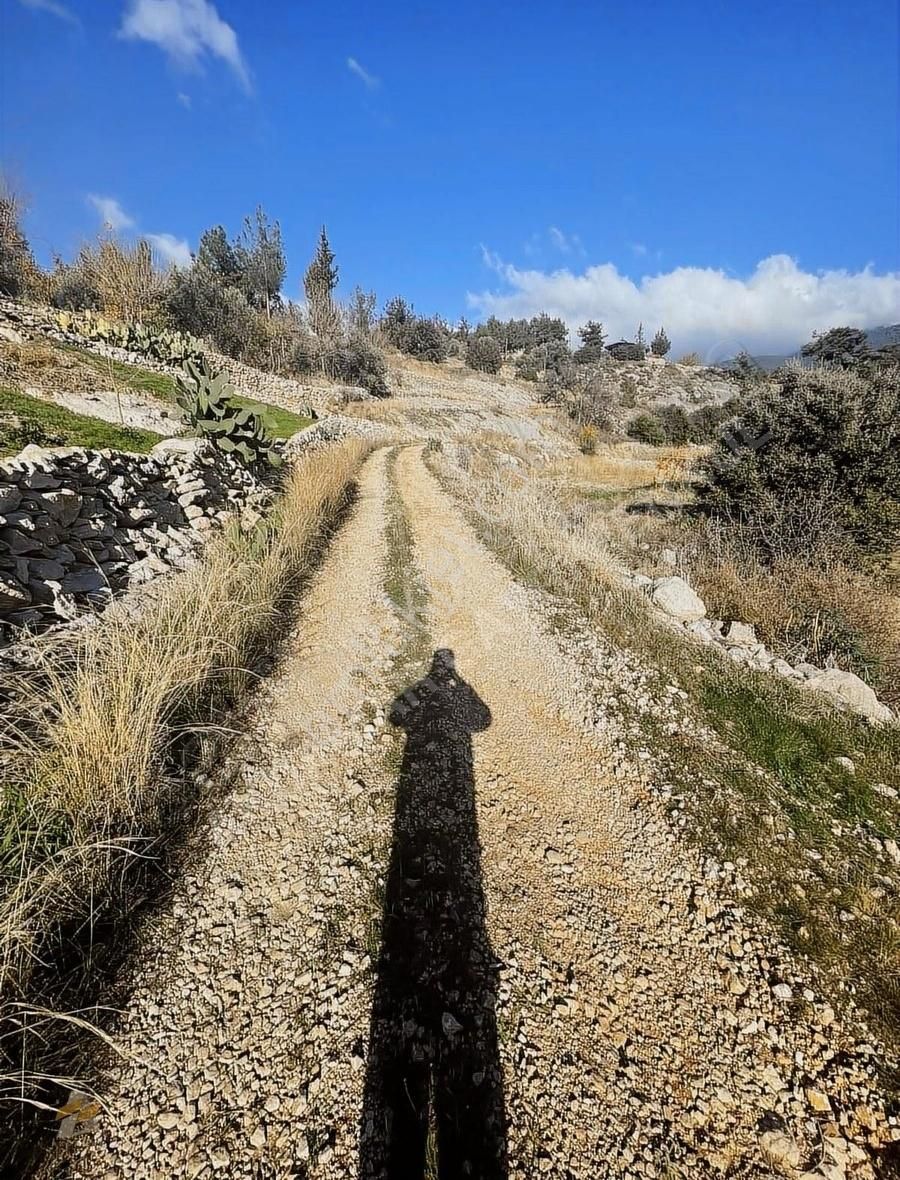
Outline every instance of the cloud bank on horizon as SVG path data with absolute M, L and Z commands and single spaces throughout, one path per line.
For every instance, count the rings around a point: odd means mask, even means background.
M 761 260 L 749 277 L 740 278 L 715 268 L 683 267 L 633 280 L 611 263 L 589 266 L 583 271 L 522 269 L 485 250 L 484 261 L 502 279 L 502 289 L 467 293 L 468 306 L 483 316 L 495 315 L 502 319 L 528 317 L 542 311 L 563 318 L 573 333 L 588 319 L 602 320 L 611 339 L 633 339 L 641 322 L 647 339 L 662 325 L 672 340 L 675 355 L 694 349 L 709 361 L 727 359 L 743 349 L 756 354 L 791 352 L 817 332 L 844 325 L 867 328 L 900 321 L 900 271 L 877 274 L 869 266 L 860 271 L 830 270 L 813 273 L 802 270 L 795 259 L 786 254 L 774 254 Z

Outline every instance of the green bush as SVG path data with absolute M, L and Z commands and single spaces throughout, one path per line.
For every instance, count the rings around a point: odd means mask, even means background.
M 741 404 L 739 399 L 733 398 L 720 405 L 711 405 L 702 407 L 689 414 L 690 432 L 689 441 L 699 444 L 704 444 L 712 442 L 719 438 L 724 424 L 733 418 L 740 412 Z
M 733 449 L 722 439 L 704 463 L 701 499 L 710 510 L 752 523 L 774 545 L 789 535 L 802 538 L 809 530 L 809 520 L 822 518 L 823 507 L 829 505 L 835 521 L 865 548 L 884 553 L 900 543 L 900 367 L 882 366 L 865 373 L 829 368 L 784 370 L 776 384 L 761 387 L 747 402 L 735 425 L 745 443 Z M 760 438 L 766 439 L 764 445 L 746 445 Z
M 867 357 L 869 352 L 866 334 L 863 330 L 847 327 L 839 327 L 830 330 L 821 335 L 814 334 L 813 339 L 801 348 L 801 355 L 818 363 L 848 368 L 854 366 Z
M 579 364 L 597 363 L 603 358 L 606 335 L 603 325 L 597 321 L 589 320 L 579 330 L 579 334 L 582 344 L 574 354 L 575 361 Z
M 466 356 L 466 362 L 470 368 L 490 373 L 498 373 L 502 364 L 502 355 L 500 345 L 494 337 L 486 334 L 476 334 L 469 339 Z
M 666 441 L 665 431 L 661 422 L 656 416 L 649 414 L 641 414 L 632 419 L 627 426 L 627 435 L 635 440 L 655 445 L 663 445 Z
M 434 320 L 422 318 L 417 318 L 407 334 L 404 351 L 415 358 L 441 364 L 446 358 L 448 349 L 448 336 Z
M 635 407 L 637 398 L 638 388 L 633 376 L 629 374 L 624 377 L 621 383 L 621 394 L 620 403 L 623 408 L 631 409 Z
M 517 358 L 515 364 L 515 370 L 516 376 L 523 380 L 535 382 L 539 379 L 540 373 L 536 357 L 532 351 L 527 351 L 520 354 Z
M 33 444 L 40 446 L 59 446 L 66 442 L 65 436 L 47 429 L 39 419 L 26 414 L 17 414 L 4 411 L 0 413 L 0 455 L 14 454 L 28 445 Z
M 657 415 L 667 442 L 674 445 L 683 445 L 690 441 L 692 436 L 691 421 L 690 416 L 683 406 L 676 404 L 672 404 L 661 407 L 658 411 Z
M 364 387 L 372 396 L 382 398 L 390 395 L 386 380 L 386 369 L 384 360 L 382 355 L 369 339 L 357 334 L 353 334 L 325 353 L 323 359 L 323 367 L 331 378 Z

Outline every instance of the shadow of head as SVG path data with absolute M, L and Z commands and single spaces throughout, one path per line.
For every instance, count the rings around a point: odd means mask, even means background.
M 454 652 L 443 647 L 434 652 L 429 670 L 425 677 L 399 694 L 392 704 L 389 717 L 392 724 L 406 730 L 409 738 L 418 733 L 426 733 L 432 728 L 446 738 L 463 737 L 488 728 L 492 720 L 490 710 L 458 673 Z

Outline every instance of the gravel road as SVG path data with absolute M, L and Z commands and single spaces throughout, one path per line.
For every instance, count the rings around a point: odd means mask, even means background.
M 563 636 L 545 597 L 517 583 L 484 548 L 424 464 L 420 447 L 373 454 L 363 471 L 359 501 L 304 600 L 283 663 L 258 696 L 248 730 L 231 757 L 238 783 L 206 827 L 170 910 L 147 925 L 143 958 L 115 1034 L 128 1056 L 104 1061 L 97 1085 L 109 1106 L 82 1134 L 50 1155 L 42 1174 L 68 1180 L 166 1177 L 391 1178 L 424 1176 L 580 1180 L 608 1177 L 873 1177 L 867 1145 L 885 1142 L 891 1133 L 875 1083 L 876 1051 L 843 1025 L 799 965 L 741 909 L 730 888 L 729 868 L 703 861 L 674 832 L 639 760 L 624 759 L 621 723 L 596 688 L 613 678 L 638 701 L 645 690 L 633 665 L 600 643 Z M 400 519 L 412 545 L 403 576 L 415 607 L 399 607 L 390 533 Z

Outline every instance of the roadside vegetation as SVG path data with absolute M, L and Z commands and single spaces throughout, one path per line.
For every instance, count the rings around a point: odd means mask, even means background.
M 163 581 L 136 606 L 111 607 L 92 625 L 67 636 L 65 642 L 38 645 L 36 673 L 7 694 L 0 760 L 0 985 L 10 1023 L 0 1039 L 0 1097 L 41 1098 L 40 1076 L 45 1066 L 42 1036 L 18 1036 L 17 1006 L 53 1006 L 53 989 L 41 964 L 72 958 L 73 945 L 88 949 L 93 925 L 128 912 L 143 865 L 160 856 L 168 832 L 183 823 L 197 792 L 195 773 L 214 769 L 230 731 L 229 716 L 245 702 L 259 676 L 255 668 L 276 646 L 296 608 L 298 592 L 347 502 L 367 447 L 349 441 L 295 464 L 269 516 L 245 531 L 235 521 L 208 545 L 197 567 Z
M 645 717 L 634 740 L 654 756 L 659 784 L 667 786 L 685 834 L 718 857 L 738 865 L 753 885 L 749 904 L 773 922 L 788 945 L 810 957 L 827 977 L 832 995 L 856 998 L 894 1049 L 900 1049 L 900 858 L 896 843 L 900 826 L 900 727 L 876 728 L 773 676 L 737 667 L 721 655 L 685 639 L 654 619 L 646 599 L 621 585 L 622 556 L 580 497 L 568 498 L 557 477 L 542 481 L 538 467 L 521 474 L 495 465 L 488 454 L 474 449 L 460 468 L 444 454 L 428 458 L 450 491 L 459 498 L 482 538 L 521 580 L 577 604 L 602 635 L 631 653 L 658 683 L 655 695 L 664 700 L 667 684 L 686 691 L 694 725 L 673 727 Z

